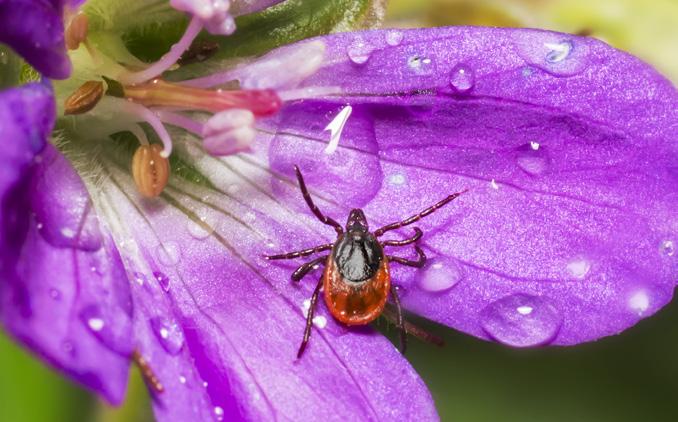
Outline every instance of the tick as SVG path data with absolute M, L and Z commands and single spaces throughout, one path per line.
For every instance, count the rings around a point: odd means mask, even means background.
M 381 236 L 390 231 L 398 229 L 416 222 L 447 204 L 465 192 L 454 193 L 421 212 L 401 221 L 392 223 L 370 232 L 366 217 L 361 209 L 351 209 L 345 228 L 333 219 L 324 215 L 314 203 L 309 193 L 300 170 L 296 165 L 295 170 L 301 192 L 306 203 L 317 218 L 323 223 L 333 227 L 337 234 L 336 242 L 289 253 L 265 256 L 269 260 L 293 259 L 331 250 L 329 254 L 320 256 L 298 267 L 290 277 L 297 283 L 312 270 L 324 264 L 324 271 L 311 297 L 303 339 L 298 351 L 297 358 L 301 357 L 309 340 L 319 295 L 322 287 L 326 305 L 334 318 L 347 326 L 366 325 L 382 315 L 394 321 L 400 332 L 400 349 L 403 354 L 406 348 L 407 332 L 435 343 L 441 343 L 441 340 L 404 320 L 400 302 L 396 289 L 391 282 L 390 265 L 394 263 L 419 268 L 423 267 L 426 261 L 426 255 L 418 244 L 423 234 L 421 229 L 414 227 L 414 236 L 400 240 L 378 240 Z M 384 247 L 401 247 L 413 244 L 418 257 L 414 260 L 386 254 Z M 394 303 L 388 303 L 389 293 Z

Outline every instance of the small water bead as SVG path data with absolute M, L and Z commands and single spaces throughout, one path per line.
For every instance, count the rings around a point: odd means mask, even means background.
M 65 227 L 63 228 L 61 228 L 60 231 L 61 235 L 65 237 L 66 238 L 71 239 L 75 237 L 76 231 L 71 228 Z
M 532 176 L 535 176 L 543 174 L 549 170 L 550 160 L 546 148 L 542 146 L 537 141 L 532 141 L 522 146 L 517 149 L 516 156 L 517 165 L 526 173 Z
M 549 49 L 549 51 L 546 56 L 546 61 L 550 63 L 558 63 L 566 59 L 567 59 L 574 47 L 571 41 L 566 40 L 558 43 L 544 43 L 544 46 Z
M 224 417 L 224 409 L 219 406 L 215 406 L 213 411 L 217 420 L 218 421 L 222 421 Z
M 499 186 L 495 180 L 496 179 L 491 179 L 490 183 L 490 187 L 495 190 L 498 190 L 499 188 Z
M 450 84 L 453 89 L 459 94 L 465 94 L 471 91 L 475 84 L 475 73 L 472 68 L 460 63 L 455 66 L 450 73 Z
M 134 272 L 133 275 L 133 279 L 135 283 L 141 286 L 143 286 L 147 281 L 147 276 L 142 273 L 138 272 Z
M 424 56 L 419 55 L 415 55 L 408 58 L 407 63 L 409 68 L 414 72 L 419 75 L 429 75 L 433 73 L 433 63 L 432 59 Z
M 360 65 L 364 64 L 368 61 L 373 50 L 373 47 L 366 43 L 361 39 L 357 39 L 347 50 L 347 54 L 350 60 L 355 64 Z
M 179 378 L 179 382 L 182 384 L 186 384 L 187 380 L 183 375 L 180 375 Z
M 75 348 L 72 342 L 68 340 L 64 340 L 61 344 L 61 346 L 62 350 L 72 356 L 75 356 L 76 352 Z
M 208 383 L 207 381 L 203 381 L 202 384 L 203 387 L 206 388 L 208 387 Z
M 150 323 L 153 332 L 163 348 L 166 351 L 171 355 L 177 355 L 183 348 L 185 340 L 183 332 L 180 326 L 176 323 L 162 316 L 151 318 Z
M 167 241 L 158 246 L 157 253 L 158 258 L 160 262 L 164 265 L 169 266 L 175 266 L 179 262 L 180 258 L 180 248 L 177 242 L 171 241 Z
M 675 253 L 675 243 L 671 240 L 665 240 L 661 242 L 659 249 L 661 254 L 670 257 L 674 255 Z
M 170 289 L 170 280 L 168 276 L 163 273 L 159 271 L 156 271 L 152 273 L 154 277 L 165 292 L 168 292 Z
M 628 303 L 629 308 L 640 316 L 649 308 L 650 304 L 650 300 L 648 294 L 643 290 L 639 290 L 630 296 Z
M 52 288 L 49 290 L 49 294 L 52 299 L 56 301 L 59 301 L 61 298 L 61 293 L 58 289 L 54 288 Z
M 418 280 L 419 287 L 428 292 L 435 293 L 445 292 L 453 287 L 465 277 L 462 269 L 457 261 L 451 258 L 443 257 L 437 257 L 429 260 L 426 265 L 422 270 L 423 271 Z
M 212 221 L 206 216 L 200 216 L 198 221 L 194 221 L 189 219 L 187 223 L 187 229 L 190 235 L 195 238 L 199 240 L 205 239 L 212 235 L 214 231 L 214 225 Z
M 579 279 L 584 279 L 588 274 L 591 268 L 591 263 L 587 260 L 582 258 L 578 258 L 571 261 L 567 264 L 566 268 L 569 274 L 573 277 Z
M 525 294 L 513 294 L 493 302 L 480 312 L 481 325 L 488 335 L 499 342 L 512 347 L 529 347 L 547 344 L 554 340 L 562 324 L 562 316 L 558 310 L 548 298 L 533 296 Z
M 404 34 L 400 31 L 396 30 L 391 30 L 386 33 L 386 43 L 391 46 L 396 46 L 400 45 L 403 39 Z
M 320 329 L 325 328 L 327 325 L 327 320 L 325 316 L 319 315 L 320 316 L 315 316 L 312 321 L 315 326 Z
M 389 176 L 388 179 L 389 184 L 397 186 L 401 186 L 406 184 L 407 180 L 405 175 L 398 173 Z

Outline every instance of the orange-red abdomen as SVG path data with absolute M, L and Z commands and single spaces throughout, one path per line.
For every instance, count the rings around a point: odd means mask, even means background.
M 345 279 L 338 269 L 332 255 L 330 255 L 326 264 L 323 278 L 324 296 L 326 304 L 331 314 L 338 320 L 347 325 L 365 325 L 376 319 L 382 312 L 386 304 L 390 288 L 390 278 L 388 262 L 385 257 L 381 262 L 378 269 L 371 278 L 358 283 Z

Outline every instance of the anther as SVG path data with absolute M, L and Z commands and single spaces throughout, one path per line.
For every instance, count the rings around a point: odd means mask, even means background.
M 64 33 L 65 44 L 69 50 L 75 50 L 79 48 L 80 44 L 86 40 L 88 33 L 88 16 L 82 12 L 78 12 L 70 21 Z
M 170 172 L 169 160 L 161 155 L 162 147 L 156 143 L 151 145 L 141 145 L 134 154 L 132 161 L 132 175 L 138 190 L 141 194 L 149 198 L 156 197 L 162 192 L 167 184 Z
M 137 364 L 145 381 L 150 388 L 157 393 L 161 393 L 164 392 L 164 388 L 154 372 L 146 360 L 141 354 L 138 350 L 134 350 L 132 357 L 133 361 Z
M 104 86 L 102 81 L 87 81 L 82 85 L 65 100 L 64 107 L 64 114 L 68 115 L 73 114 L 82 114 L 92 110 L 101 99 L 104 93 Z

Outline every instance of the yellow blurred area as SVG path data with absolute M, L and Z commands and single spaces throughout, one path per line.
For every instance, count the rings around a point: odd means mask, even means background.
M 391 0 L 387 12 L 386 26 L 410 27 L 425 26 L 471 25 L 526 27 L 540 28 L 572 33 L 586 33 L 639 57 L 650 63 L 676 84 L 678 77 L 678 0 L 469 0 Z

